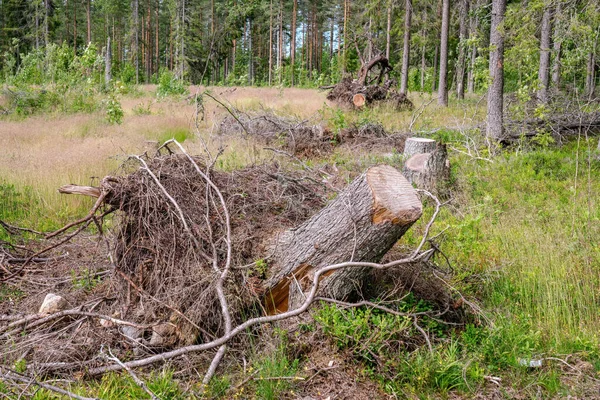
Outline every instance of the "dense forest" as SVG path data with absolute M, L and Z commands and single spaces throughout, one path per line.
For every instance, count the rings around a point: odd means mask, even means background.
M 110 39 L 112 43 L 112 73 L 126 83 L 157 83 L 161 70 L 172 70 L 177 77 L 196 84 L 316 86 L 335 83 L 346 73 L 356 72 L 364 60 L 381 53 L 390 59 L 394 76 L 404 90 L 436 91 L 439 87 L 452 89 L 458 96 L 487 88 L 492 8 L 490 1 L 480 0 L 439 1 L 419 0 L 358 2 L 350 0 L 226 0 L 0 0 L 0 47 L 2 74 L 5 80 L 21 70 L 31 82 L 40 81 L 53 59 L 87 53 L 102 56 Z M 600 4 L 586 1 L 523 0 L 509 1 L 502 29 L 505 41 L 505 72 L 506 92 L 525 91 L 552 86 L 592 93 L 596 84 L 600 27 Z

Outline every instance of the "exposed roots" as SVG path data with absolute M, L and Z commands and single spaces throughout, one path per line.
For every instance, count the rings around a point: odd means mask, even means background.
M 408 110 L 412 110 L 414 107 L 413 103 L 407 98 L 405 94 L 399 92 L 391 87 L 395 84 L 391 80 L 382 85 L 364 85 L 350 77 L 346 77 L 341 82 L 334 86 L 328 94 L 327 99 L 341 106 L 352 108 L 354 109 L 377 104 L 386 104 L 397 111 Z

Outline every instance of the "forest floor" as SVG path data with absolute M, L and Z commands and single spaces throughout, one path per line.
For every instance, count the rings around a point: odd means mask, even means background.
M 243 88 L 211 88 L 211 94 L 229 107 L 243 113 L 265 112 L 319 124 L 336 133 L 353 125 L 381 124 L 387 132 L 413 132 L 448 143 L 452 171 L 451 201 L 442 209 L 433 230 L 447 259 L 443 267 L 451 272 L 451 281 L 443 283 L 469 303 L 473 315 L 464 325 L 450 326 L 431 320 L 426 328 L 432 339 L 433 351 L 420 339 L 403 338 L 413 344 L 399 350 L 385 332 L 386 316 L 366 309 L 344 310 L 326 306 L 315 308 L 294 330 L 283 326 L 265 327 L 268 339 L 257 339 L 251 348 L 232 352 L 207 388 L 199 384 L 204 366 L 195 366 L 192 373 L 168 365 L 139 373 L 159 398 L 354 399 L 400 398 L 495 399 L 561 398 L 600 399 L 600 254 L 600 164 L 594 156 L 598 138 L 588 138 L 585 133 L 565 144 L 522 142 L 510 148 L 489 150 L 479 131 L 485 114 L 485 104 L 480 94 L 459 102 L 452 98 L 450 108 L 439 108 L 429 95 L 410 94 L 415 110 L 398 112 L 382 107 L 360 111 L 340 110 L 326 101 L 324 92 L 309 89 Z M 194 94 L 199 88 L 190 88 L 191 96 L 169 97 L 156 101 L 155 86 L 146 86 L 120 99 L 125 114 L 122 125 L 107 124 L 104 113 L 55 113 L 0 120 L 0 220 L 48 232 L 87 214 L 94 200 L 57 194 L 56 188 L 68 183 L 95 185 L 104 175 L 117 174 L 127 155 L 154 151 L 158 145 L 174 137 L 191 153 L 202 153 L 204 140 L 212 151 L 225 146 L 216 168 L 231 170 L 274 159 L 282 163 L 295 163 L 290 157 L 275 154 L 255 139 L 218 134 L 221 121 L 229 116 L 227 109 L 204 96 L 204 118 L 199 121 Z M 85 275 L 107 263 L 92 231 L 71 245 L 72 262 L 62 260 L 44 279 L 66 278 L 64 292 L 93 292 L 103 278 L 88 279 Z M 340 146 L 326 154 L 303 159 L 308 166 L 332 166 L 346 182 L 366 167 L 385 162 L 401 168 L 401 149 Z M 63 386 L 78 394 L 106 399 L 149 397 L 127 374 L 107 374 L 100 380 L 67 381 Z M 17 285 L 0 283 L 0 313 L 36 312 L 42 291 L 33 296 Z M 415 247 L 428 219 L 422 218 L 397 245 L 403 249 Z M 431 306 L 411 296 L 402 305 L 412 310 Z M 13 398 L 19 395 L 0 382 L 0 394 Z M 43 389 L 35 394 L 36 399 L 57 398 Z M 540 361 L 542 366 L 528 367 L 531 361 Z M 0 230 L 0 241 L 10 239 Z

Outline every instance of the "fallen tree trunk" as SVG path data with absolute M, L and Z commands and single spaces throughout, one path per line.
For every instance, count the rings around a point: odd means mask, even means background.
M 298 227 L 287 231 L 276 241 L 270 277 L 267 281 L 268 292 L 265 301 L 268 313 L 284 312 L 295 308 L 304 301 L 304 292 L 309 286 L 315 271 L 325 266 L 345 261 L 361 261 L 378 262 L 422 214 L 422 206 L 416 192 L 399 171 L 389 166 L 378 166 L 369 169 L 351 184 L 332 202 L 318 213 Z M 360 285 L 366 274 L 364 269 L 356 268 L 334 271 L 323 279 L 320 290 L 323 296 L 338 299 L 345 299 Z

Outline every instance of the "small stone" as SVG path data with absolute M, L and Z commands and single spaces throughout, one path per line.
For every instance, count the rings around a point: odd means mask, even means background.
M 114 323 L 111 321 L 104 319 L 100 319 L 100 325 L 106 328 L 110 328 L 114 326 Z
M 125 336 L 135 341 L 137 339 L 141 338 L 144 332 L 143 330 L 133 326 L 125 325 L 126 326 L 122 326 L 121 331 Z
M 177 340 L 177 330 L 174 324 L 169 323 L 165 323 L 154 326 L 151 338 L 149 342 L 150 346 L 162 347 L 166 347 L 171 346 L 175 344 Z
M 48 293 L 45 298 L 39 310 L 39 314 L 51 314 L 60 311 L 64 310 L 67 304 L 66 300 L 62 297 L 58 295 L 52 293 Z

